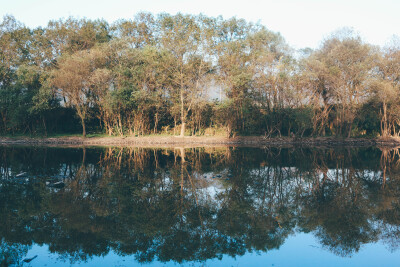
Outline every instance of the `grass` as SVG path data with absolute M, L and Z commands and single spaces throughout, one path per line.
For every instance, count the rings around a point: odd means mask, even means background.
M 82 134 L 78 132 L 79 133 L 51 133 L 47 136 L 44 136 L 44 134 L 31 135 L 27 134 L 17 134 L 11 135 L 12 134 L 1 135 L 0 133 L 0 137 L 4 137 L 13 139 L 30 138 L 36 139 L 51 138 L 70 138 L 75 137 L 77 138 L 82 137 Z M 201 137 L 205 138 L 220 137 L 226 137 L 226 128 L 210 127 L 205 129 L 201 134 L 197 133 L 196 135 L 192 136 L 189 130 L 185 132 L 185 137 Z M 180 132 L 177 129 L 174 136 L 174 130 L 170 129 L 167 132 L 165 131 L 157 133 L 153 133 L 142 136 L 137 137 L 154 137 L 152 138 L 161 137 L 168 137 L 179 136 Z M 127 135 L 122 136 L 116 135 L 110 136 L 105 133 L 101 132 L 90 133 L 85 136 L 88 138 L 110 138 L 131 137 L 135 136 Z
M 8 134 L 4 135 L 0 135 L 0 137 L 4 137 L 13 139 L 28 138 L 42 139 L 45 138 L 57 138 L 76 137 L 82 137 L 82 134 L 77 133 L 71 134 L 73 133 L 62 133 L 64 134 L 59 133 L 57 134 L 49 134 L 48 136 L 40 135 L 34 135 L 18 134 L 12 135 Z M 88 134 L 87 137 L 105 137 L 108 135 L 95 133 L 93 134 Z
M 4 137 L 13 139 L 30 138 L 38 139 L 51 138 L 63 138 L 78 137 L 76 138 L 82 137 L 82 134 L 76 133 L 73 134 L 69 133 L 60 133 L 56 134 L 49 134 L 48 136 L 40 135 L 27 135 L 21 134 L 9 135 L 11 134 L 4 135 L 0 135 L 0 137 Z M 135 136 L 127 135 L 122 136 L 116 135 L 110 136 L 104 133 L 91 133 L 86 135 L 86 138 L 110 138 L 133 137 Z M 152 133 L 152 134 L 137 136 L 135 137 L 170 137 L 179 136 L 179 132 L 177 135 L 173 135 L 173 133 Z M 185 137 L 224 137 L 224 135 L 214 134 L 216 135 L 197 135 L 193 136 L 189 134 L 191 133 L 186 133 Z

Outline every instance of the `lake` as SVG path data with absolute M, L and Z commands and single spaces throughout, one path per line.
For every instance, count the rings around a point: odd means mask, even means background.
M 72 148 L 0 146 L 0 266 L 230 266 L 397 266 L 400 255 L 400 171 L 399 150 L 374 148 L 257 148 L 235 147 L 163 148 Z

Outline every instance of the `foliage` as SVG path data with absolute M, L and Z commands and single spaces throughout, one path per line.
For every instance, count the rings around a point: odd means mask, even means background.
M 159 133 L 202 135 L 209 129 L 222 128 L 230 138 L 235 135 L 340 136 L 391 136 L 400 134 L 400 46 L 395 41 L 383 49 L 366 44 L 358 35 L 347 29 L 331 34 L 317 50 L 304 49 L 296 52 L 288 46 L 280 34 L 270 31 L 264 26 L 235 18 L 227 19 L 203 16 L 139 13 L 131 20 L 120 20 L 110 25 L 103 20 L 94 20 L 69 18 L 50 22 L 44 27 L 29 29 L 11 16 L 5 16 L 0 24 L 0 134 L 52 134 L 66 131 L 101 132 L 111 135 L 145 135 Z M 60 120 L 68 124 L 60 127 Z

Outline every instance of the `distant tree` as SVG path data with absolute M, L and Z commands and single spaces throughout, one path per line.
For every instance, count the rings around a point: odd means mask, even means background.
M 94 106 L 95 100 L 95 92 L 101 87 L 108 87 L 111 79 L 110 72 L 105 67 L 106 63 L 106 58 L 100 49 L 98 49 L 79 51 L 70 56 L 65 57 L 60 60 L 58 64 L 58 69 L 54 71 L 52 83 L 58 90 L 60 94 L 65 100 L 65 104 L 73 107 L 76 111 L 81 121 L 82 127 L 82 133 L 85 138 L 86 134 L 86 120 L 89 116 L 90 108 Z
M 316 120 L 320 122 L 322 131 L 324 130 L 326 122 L 333 107 L 335 108 L 336 114 L 335 122 L 337 126 L 336 133 L 342 135 L 351 136 L 353 123 L 357 113 L 357 109 L 368 99 L 368 93 L 365 89 L 369 75 L 373 67 L 373 63 L 376 57 L 376 52 L 370 45 L 363 43 L 360 37 L 356 36 L 351 32 L 344 30 L 333 35 L 325 41 L 320 49 L 315 51 L 307 60 L 304 71 L 310 80 L 309 86 L 314 103 L 314 106 L 318 109 Z M 314 122 L 314 129 L 316 129 L 317 122 Z
M 207 87 L 204 85 L 208 76 L 212 71 L 212 65 L 211 58 L 207 57 L 209 54 L 209 47 L 212 35 L 211 31 L 213 24 L 209 19 L 201 16 L 184 15 L 180 14 L 173 16 L 166 14 L 162 14 L 158 17 L 157 22 L 160 28 L 160 44 L 162 48 L 168 50 L 170 55 L 169 61 L 165 61 L 161 69 L 167 72 L 171 83 L 170 94 L 174 105 L 178 105 L 180 111 L 181 127 L 180 136 L 184 137 L 187 120 L 189 114 L 196 102 L 205 97 Z
M 399 135 L 400 133 L 396 131 L 396 127 L 400 126 L 400 48 L 400 44 L 394 44 L 386 48 L 381 55 L 380 60 L 377 62 L 373 77 L 371 77 L 370 84 L 371 93 L 372 93 L 373 100 L 381 105 L 381 134 L 384 138 L 394 134 Z
M 47 41 L 47 45 L 52 48 L 53 62 L 57 60 L 57 58 L 67 53 L 72 54 L 78 51 L 89 49 L 100 43 L 105 43 L 111 40 L 111 36 L 109 26 L 107 22 L 103 20 L 97 20 L 77 19 L 70 17 L 65 20 L 54 20 L 49 22 L 44 34 Z
M 257 121 L 261 118 L 251 118 L 257 113 L 252 113 L 254 106 L 256 111 L 261 108 L 265 111 L 270 112 L 274 109 L 280 109 L 285 103 L 285 91 L 288 87 L 286 83 L 288 76 L 284 74 L 285 59 L 288 53 L 287 48 L 282 37 L 278 34 L 271 32 L 261 25 L 255 25 L 234 18 L 227 20 L 219 21 L 218 28 L 218 43 L 216 47 L 216 52 L 218 56 L 218 63 L 217 67 L 219 80 L 225 90 L 225 94 L 232 102 L 234 109 L 232 115 L 235 121 L 233 126 L 236 130 L 245 131 L 249 120 Z
M 146 46 L 152 46 L 156 45 L 156 38 L 157 29 L 156 20 L 151 13 L 142 13 L 144 12 L 136 14 L 133 20 L 119 20 L 113 25 L 113 29 L 117 37 L 122 40 L 127 42 L 131 48 L 143 48 Z

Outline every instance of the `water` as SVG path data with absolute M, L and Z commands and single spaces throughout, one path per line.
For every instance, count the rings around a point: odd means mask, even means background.
M 33 147 L 0 147 L 0 266 L 179 266 L 397 266 L 400 255 L 400 165 L 398 150 L 363 148 L 312 149 L 308 148 L 180 148 L 164 149 L 134 148 L 67 148 Z

